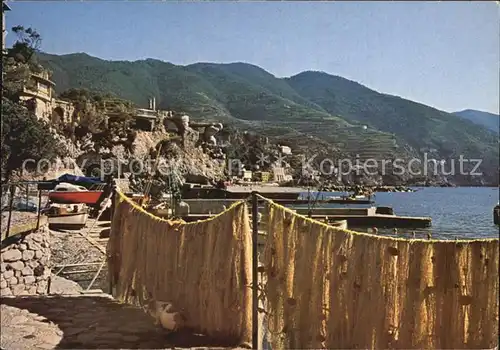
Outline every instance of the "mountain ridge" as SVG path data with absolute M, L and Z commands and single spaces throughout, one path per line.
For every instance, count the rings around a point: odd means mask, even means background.
M 471 121 L 476 124 L 481 125 L 497 133 L 500 133 L 500 115 L 488 112 L 478 110 L 471 109 L 467 109 L 451 113 L 460 117 Z

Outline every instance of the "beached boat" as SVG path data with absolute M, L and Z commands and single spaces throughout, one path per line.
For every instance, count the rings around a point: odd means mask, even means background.
M 49 228 L 53 229 L 56 228 L 79 229 L 85 227 L 88 217 L 88 213 L 86 212 L 74 213 L 70 212 L 65 214 L 53 215 L 48 215 Z
M 49 192 L 49 200 L 54 203 L 69 204 L 74 204 L 82 203 L 91 205 L 95 205 L 101 200 L 103 193 L 103 189 L 95 190 L 89 190 L 83 186 L 75 185 L 68 183 L 60 183 L 53 189 L 55 190 Z
M 88 210 L 85 204 L 73 205 L 61 205 L 55 204 L 52 206 L 43 212 L 48 217 L 49 228 L 58 228 L 77 229 L 81 228 L 85 226 L 88 218 Z

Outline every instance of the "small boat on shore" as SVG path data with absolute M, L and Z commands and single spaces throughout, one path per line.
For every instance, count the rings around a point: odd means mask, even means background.
M 49 228 L 54 229 L 58 228 L 75 229 L 80 229 L 86 225 L 89 213 L 88 214 L 88 209 L 85 204 L 73 205 L 71 209 L 69 206 L 55 204 L 46 210 L 44 212 L 48 219 Z

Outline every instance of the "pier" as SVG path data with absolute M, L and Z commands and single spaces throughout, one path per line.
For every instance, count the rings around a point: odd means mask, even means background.
M 431 226 L 432 220 L 430 217 L 422 217 L 400 216 L 393 214 L 391 208 L 382 207 L 378 208 L 374 206 L 362 208 L 330 208 L 320 207 L 313 208 L 288 206 L 300 215 L 308 216 L 319 221 L 333 221 L 346 220 L 348 227 L 357 227 L 362 228 L 366 227 L 395 228 L 426 228 Z M 184 200 L 184 206 L 178 208 L 177 212 L 185 221 L 189 222 L 206 219 L 216 215 L 230 206 L 238 200 L 232 199 L 192 199 L 188 200 Z M 289 204 L 296 204 L 296 201 L 288 200 L 283 200 Z M 264 207 L 259 207 L 259 212 L 263 211 Z M 281 204 L 279 200 L 275 200 L 276 203 Z

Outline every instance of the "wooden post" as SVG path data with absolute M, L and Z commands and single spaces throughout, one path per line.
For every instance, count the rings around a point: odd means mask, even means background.
M 39 199 L 38 197 L 38 207 L 37 220 L 37 224 L 36 228 L 38 231 L 40 222 L 41 208 L 42 196 L 42 192 L 40 189 L 38 192 Z
M 498 206 L 495 206 L 493 214 L 494 222 L 495 225 L 500 225 L 500 205 L 496 205 Z
M 12 184 L 10 187 L 9 210 L 9 214 L 8 218 L 7 227 L 5 238 L 9 237 L 11 220 L 12 214 L 12 210 L 14 195 L 14 190 L 15 188 Z
M 252 293 L 252 306 L 252 349 L 258 349 L 258 281 L 258 203 L 257 192 L 253 191 L 252 194 Z

